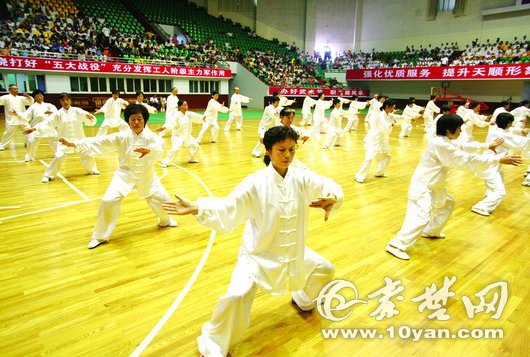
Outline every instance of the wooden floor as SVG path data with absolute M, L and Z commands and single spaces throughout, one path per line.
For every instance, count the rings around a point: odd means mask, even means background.
M 399 229 L 405 214 L 408 183 L 425 145 L 421 126 L 416 126 L 409 139 L 397 139 L 397 128 L 391 135 L 392 157 L 387 179 L 370 177 L 365 184 L 354 183 L 353 176 L 363 158 L 363 127 L 361 131 L 348 134 L 343 146 L 327 152 L 313 139 L 301 146 L 296 156 L 315 171 L 335 179 L 345 190 L 345 204 L 324 223 L 322 211 L 312 211 L 307 244 L 335 264 L 336 278 L 354 282 L 359 292 L 359 298 L 368 302 L 336 314 L 342 316 L 351 309 L 351 315 L 341 322 L 327 321 L 316 311 L 301 316 L 290 304 L 290 296 L 271 297 L 258 291 L 252 310 L 250 327 L 241 341 L 231 348 L 231 356 L 393 356 L 397 355 L 528 356 L 530 349 L 530 259 L 529 238 L 530 188 L 520 186 L 525 167 L 505 167 L 506 198 L 489 218 L 470 212 L 470 207 L 483 197 L 484 182 L 467 172 L 453 172 L 450 176 L 450 190 L 458 204 L 445 231 L 447 238 L 443 240 L 422 239 L 410 249 L 411 261 L 400 261 L 384 251 L 387 242 Z M 65 177 L 46 184 L 40 183 L 45 164 L 52 158 L 44 140 L 38 152 L 39 161 L 24 163 L 23 138 L 19 134 L 13 147 L 0 153 L 3 190 L 0 194 L 0 356 L 127 356 L 134 352 L 168 310 L 166 323 L 155 331 L 151 342 L 137 349 L 147 356 L 199 356 L 195 341 L 202 325 L 209 320 L 219 296 L 224 294 L 236 259 L 242 228 L 230 234 L 218 235 L 199 225 L 193 217 L 181 217 L 177 228 L 158 228 L 154 214 L 134 192 L 123 201 L 121 217 L 109 243 L 92 250 L 86 249 L 98 212 L 99 202 L 117 166 L 116 154 L 109 154 L 95 158 L 102 175 L 87 177 L 76 156 L 68 157 L 60 173 Z M 186 163 L 187 151 L 180 152 L 173 167 L 157 169 L 166 188 L 192 199 L 210 194 L 224 197 L 247 175 L 263 167 L 262 161 L 251 157 L 250 152 L 256 141 L 257 120 L 248 120 L 242 132 L 220 133 L 218 144 L 201 144 L 197 164 Z M 509 296 L 502 315 L 497 321 L 483 311 L 470 320 L 466 314 L 462 297 L 469 296 L 476 305 L 479 299 L 473 296 L 489 284 L 507 281 Z M 458 279 L 449 289 L 456 294 L 445 303 L 449 321 L 429 320 L 430 310 L 419 311 L 420 303 L 411 301 L 434 283 L 440 289 L 446 276 Z M 379 305 L 379 296 L 368 298 L 370 294 L 382 288 L 387 277 L 402 282 L 404 300 L 391 299 L 399 312 L 397 316 L 379 321 L 370 315 Z M 460 329 L 481 329 L 502 328 L 504 337 L 494 339 L 451 338 L 439 339 L 423 337 L 413 343 L 412 329 L 448 329 L 455 333 Z M 323 338 L 322 328 L 377 329 L 377 338 Z M 97 128 L 87 128 L 87 135 L 94 135 Z M 478 129 L 479 139 L 486 133 Z M 391 338 L 392 327 L 396 336 Z

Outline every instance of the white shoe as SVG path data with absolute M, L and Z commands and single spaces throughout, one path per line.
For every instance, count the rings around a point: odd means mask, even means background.
M 29 154 L 25 154 L 24 161 L 27 162 L 31 161 L 35 161 L 35 158 L 31 157 Z
M 410 258 L 410 256 L 404 251 L 398 248 L 394 247 L 390 245 L 387 245 L 386 249 L 386 253 L 387 252 L 400 259 L 405 260 L 409 260 Z
M 231 130 L 227 129 L 224 129 L 224 132 L 229 132 Z
M 0 151 L 4 151 L 5 149 L 5 147 L 4 146 L 0 146 Z
M 425 238 L 436 239 L 442 239 L 446 237 L 447 236 L 443 233 L 441 233 L 437 235 L 430 235 L 426 233 L 422 233 L 422 235 L 421 236 Z
M 92 249 L 102 244 L 107 242 L 107 240 L 102 240 L 92 239 L 89 243 L 87 247 L 88 249 Z
M 89 175 L 99 175 L 100 173 L 100 171 L 96 169 L 94 170 L 90 172 L 89 171 Z
M 164 168 L 167 168 L 169 166 L 167 164 L 163 163 L 161 163 L 160 166 Z
M 472 207 L 471 210 L 473 212 L 483 216 L 490 216 L 490 212 L 487 211 L 480 208 Z
M 530 175 L 530 171 L 526 171 L 523 176 L 526 177 L 528 177 Z
M 163 228 L 168 227 L 177 227 L 178 225 L 177 221 L 171 218 L 169 218 L 169 221 L 165 223 L 163 223 L 159 222 L 159 227 Z
M 523 186 L 530 187 L 530 180 L 526 180 L 522 182 L 522 184 Z
M 41 180 L 42 183 L 46 183 L 50 181 L 52 179 L 46 176 L 43 176 Z
M 189 158 L 188 163 L 198 163 L 200 162 L 196 159 L 190 159 Z
M 355 178 L 355 181 L 359 183 L 364 183 L 364 179 L 359 178 Z
M 252 156 L 256 158 L 260 158 L 260 155 L 252 154 Z

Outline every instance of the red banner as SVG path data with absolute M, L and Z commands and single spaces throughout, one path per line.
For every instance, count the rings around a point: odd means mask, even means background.
M 231 69 L 205 68 L 197 68 L 170 66 L 147 64 L 133 64 L 113 62 L 105 62 L 74 60 L 28 57 L 0 56 L 0 69 L 32 70 L 39 71 L 54 71 L 84 73 L 101 73 L 112 74 L 135 75 L 168 76 L 220 78 L 231 78 Z
M 316 96 L 318 92 L 319 93 L 323 91 L 326 96 L 338 96 L 341 92 L 345 98 L 354 95 L 361 97 L 365 97 L 369 96 L 369 90 L 351 89 L 342 89 L 320 88 L 291 88 L 273 87 L 269 87 L 268 92 L 270 96 L 276 91 L 280 91 L 283 95 L 288 96 L 307 96 L 308 91 L 312 91 L 312 96 Z
M 346 75 L 346 80 L 356 81 L 371 80 L 494 80 L 525 79 L 530 78 L 530 62 L 523 64 L 507 64 L 489 65 L 467 66 L 457 66 L 402 68 L 387 68 L 347 70 Z

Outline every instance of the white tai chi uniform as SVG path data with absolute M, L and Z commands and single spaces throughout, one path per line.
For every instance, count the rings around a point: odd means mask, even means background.
M 128 102 L 122 98 L 116 98 L 110 97 L 105 103 L 98 111 L 104 112 L 104 119 L 96 135 L 97 136 L 106 136 L 110 128 L 118 128 L 119 131 L 124 131 L 130 128 L 129 126 L 120 116 L 122 109 L 128 105 Z
M 357 100 L 355 100 L 350 102 L 349 108 L 346 112 L 347 119 L 347 123 L 345 127 L 344 128 L 344 132 L 355 131 L 357 130 L 358 122 L 359 124 L 358 112 L 363 109 L 367 106 L 368 102 L 360 102 Z
M 519 106 L 510 112 L 514 117 L 514 125 L 513 123 L 514 128 L 518 128 L 523 129 L 525 126 L 526 122 L 530 116 L 530 108 L 523 106 Z
M 388 114 L 383 110 L 370 116 L 370 128 L 366 137 L 365 148 L 365 158 L 359 170 L 355 175 L 355 179 L 362 182 L 366 179 L 373 159 L 375 158 L 378 163 L 375 173 L 376 177 L 384 176 L 391 158 L 389 151 L 389 138 L 395 120 L 401 117 L 392 113 Z
M 477 173 L 477 176 L 484 179 L 486 187 L 485 198 L 472 207 L 489 213 L 493 212 L 500 203 L 507 193 L 503 181 L 503 174 L 499 164 L 493 164 L 485 171 Z M 515 134 L 509 132 L 509 129 L 504 130 L 493 124 L 485 142 L 490 142 L 498 138 L 504 138 L 504 143 L 496 148 L 497 154 L 503 156 L 507 155 L 510 151 L 518 153 L 520 152 L 525 159 L 530 158 L 530 137 L 527 137 Z M 495 155 L 491 150 L 486 153 L 490 155 Z
M 434 118 L 434 114 L 436 114 L 440 113 L 440 109 L 435 103 L 432 99 L 427 104 L 423 113 L 425 129 L 424 131 L 427 135 L 428 136 L 432 136 L 436 131 L 436 129 L 433 124 Z
M 488 117 L 486 116 L 475 113 L 472 109 L 465 109 L 465 113 L 462 118 L 464 121 L 464 125 L 462 125 L 462 132 L 457 140 L 460 142 L 473 141 L 473 130 L 475 125 L 479 127 L 486 127 L 490 123 L 484 120 Z
M 321 132 L 326 132 L 327 126 L 327 120 L 325 114 L 326 109 L 331 108 L 333 104 L 333 100 L 324 101 L 324 100 L 318 99 L 314 109 L 313 118 L 314 124 L 313 129 L 313 133 L 319 141 Z
M 33 97 L 15 96 L 10 93 L 0 97 L 0 105 L 4 105 L 5 117 L 5 130 L 0 141 L 0 150 L 4 150 L 14 138 L 15 132 L 17 129 L 21 131 L 28 129 L 29 125 L 28 121 L 24 118 L 16 115 L 12 115 L 11 112 L 14 111 L 18 114 L 22 113 L 26 110 L 26 106 L 31 106 L 34 102 Z
M 309 96 L 310 95 L 307 95 L 304 100 L 302 107 L 302 120 L 300 123 L 301 126 L 308 125 L 312 125 L 313 121 L 313 117 L 312 115 L 311 108 L 315 106 L 317 101 Z
M 144 102 L 140 102 L 136 100 L 134 103 L 137 104 L 143 105 L 148 111 L 148 113 L 153 114 L 157 112 L 157 109 L 154 107 Z
M 283 109 L 283 108 L 291 105 L 296 101 L 294 100 L 290 100 L 286 97 L 282 95 L 280 96 L 279 97 L 279 104 L 276 110 L 279 114 Z M 273 125 L 278 126 L 280 125 L 280 120 L 278 115 L 278 118 L 275 124 Z
M 45 121 L 51 114 L 46 114 L 46 112 L 52 112 L 52 114 L 57 111 L 57 109 L 53 104 L 42 102 L 40 103 L 36 102 L 30 106 L 26 112 L 19 115 L 28 121 L 30 126 L 33 127 L 41 122 Z M 41 137 L 36 130 L 26 136 L 27 142 L 27 153 L 25 156 L 25 161 L 34 161 Z M 45 137 L 50 145 L 51 150 L 54 155 L 56 151 L 58 142 L 57 132 L 54 130 L 48 133 Z
M 465 169 L 477 172 L 487 169 L 491 164 L 500 162 L 501 155 L 480 155 L 466 152 L 462 149 L 475 151 L 481 148 L 487 148 L 489 144 L 481 143 L 466 143 L 462 145 L 451 140 L 445 136 L 436 136 L 429 143 L 417 167 L 412 176 L 409 188 L 407 210 L 403 224 L 396 237 L 390 240 L 389 244 L 404 251 L 414 244 L 422 233 L 431 236 L 440 236 L 442 230 L 446 224 L 454 208 L 455 203 L 452 197 L 446 192 L 447 182 L 447 175 L 450 168 Z
M 230 107 L 230 112 L 229 117 L 224 127 L 224 131 L 227 132 L 229 131 L 232 123 L 235 119 L 236 125 L 236 130 L 242 130 L 243 117 L 241 103 L 250 103 L 250 98 L 239 94 L 235 93 L 231 96 Z
M 77 107 L 71 107 L 67 110 L 62 108 L 50 115 L 47 120 L 36 125 L 35 128 L 40 136 L 54 135 L 57 128 L 57 136 L 65 138 L 70 141 L 78 140 L 86 137 L 85 136 L 83 125 L 92 126 L 96 124 L 96 119 L 93 115 L 82 109 Z M 68 155 L 76 152 L 79 156 L 82 164 L 89 174 L 99 174 L 94 158 L 88 154 L 81 152 L 76 148 L 71 148 L 59 143 L 56 150 L 54 159 L 45 170 L 44 177 L 51 179 L 57 174 Z M 89 115 L 90 119 L 85 116 Z
M 252 151 L 252 156 L 256 157 L 260 157 L 262 153 L 264 147 L 262 141 L 264 137 L 265 132 L 271 127 L 276 125 L 275 124 L 279 119 L 279 115 L 275 107 L 270 103 L 264 110 L 262 117 L 258 126 L 258 131 L 259 139 Z
M 333 149 L 334 146 L 340 145 L 344 132 L 342 128 L 342 119 L 347 117 L 346 112 L 339 108 L 334 108 L 331 113 L 328 123 L 326 134 L 326 141 L 323 148 L 328 149 Z
M 402 115 L 403 119 L 400 124 L 401 126 L 401 131 L 399 135 L 399 139 L 400 138 L 408 137 L 413 127 L 411 123 L 412 119 L 419 117 L 419 113 L 415 110 L 414 111 L 414 106 L 410 108 L 407 104 L 403 111 Z M 434 123 L 433 126 L 435 126 Z
M 493 132 L 491 131 L 496 131 L 496 129 L 500 129 L 495 125 L 497 116 L 502 113 L 506 113 L 508 112 L 505 108 L 501 106 L 494 111 L 492 115 L 489 123 L 490 125 L 488 128 L 488 136 Z
M 246 221 L 238 259 L 226 294 L 220 297 L 216 308 L 210 321 L 202 327 L 202 334 L 198 338 L 199 352 L 205 356 L 226 356 L 231 345 L 239 340 L 249 323 L 251 305 L 258 287 L 267 293 L 273 295 L 282 295 L 291 290 L 294 302 L 303 310 L 312 310 L 315 305 L 313 300 L 317 297 L 322 287 L 332 279 L 334 272 L 332 264 L 305 245 L 309 212 L 309 203 L 316 198 L 333 194 L 337 199 L 334 209 L 339 208 L 343 200 L 342 188 L 332 180 L 307 170 L 289 167 L 285 177 L 280 176 L 271 165 L 245 178 L 227 198 L 208 197 L 197 199 L 198 212 L 197 217 L 198 222 L 219 232 L 228 232 L 236 229 Z
M 179 97 L 175 95 L 171 94 L 167 97 L 166 102 L 166 106 L 165 121 L 164 126 L 171 118 L 175 118 L 177 114 L 178 110 L 178 105 Z M 163 130 L 158 135 L 163 138 L 167 131 L 168 130 Z
M 214 99 L 210 99 L 204 114 L 206 118 L 198 135 L 196 139 L 198 143 L 201 143 L 204 134 L 208 128 L 211 128 L 211 138 L 210 142 L 217 142 L 218 138 L 218 134 L 220 129 L 218 122 L 218 112 L 222 112 L 225 113 L 229 111 L 229 109 Z
M 366 133 L 368 133 L 370 126 L 370 116 L 379 112 L 381 107 L 383 103 L 378 100 L 380 99 L 376 98 L 372 98 L 368 103 L 369 106 L 368 111 L 365 117 L 365 127 Z
M 139 197 L 146 199 L 148 204 L 158 217 L 159 226 L 166 226 L 170 224 L 170 217 L 161 205 L 172 198 L 162 185 L 155 171 L 154 166 L 155 161 L 159 160 L 163 153 L 163 140 L 146 126 L 141 133 L 137 134 L 130 129 L 126 131 L 111 134 L 104 137 L 85 138 L 85 139 L 73 141 L 79 151 L 88 155 L 93 154 L 103 154 L 117 150 L 119 165 L 102 199 L 96 224 L 92 236 L 92 240 L 107 241 L 115 228 L 120 212 L 121 201 L 136 187 Z M 151 151 L 140 159 L 141 154 L 133 150 L 137 148 L 145 148 Z
M 188 162 L 197 162 L 196 157 L 197 152 L 199 149 L 199 145 L 196 139 L 191 135 L 193 123 L 199 124 L 203 124 L 202 115 L 189 111 L 185 113 L 178 111 L 176 117 L 167 121 L 164 127 L 168 129 L 172 129 L 171 145 L 172 145 L 166 156 L 162 161 L 162 166 L 167 166 L 173 161 L 183 144 L 187 147 L 189 147 L 189 153 Z

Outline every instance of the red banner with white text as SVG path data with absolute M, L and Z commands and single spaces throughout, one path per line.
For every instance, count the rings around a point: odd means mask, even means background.
M 459 66 L 428 67 L 406 68 L 386 68 L 368 69 L 346 70 L 346 80 L 355 81 L 372 80 L 440 80 L 444 81 L 451 80 L 497 80 L 526 79 L 530 78 L 530 63 L 522 64 L 503 64 L 493 65 Z
M 293 88 L 273 87 L 269 87 L 268 92 L 271 96 L 275 91 L 279 91 L 282 94 L 286 96 L 306 96 L 309 91 L 312 91 L 311 96 L 317 96 L 318 93 L 323 92 L 327 96 L 338 96 L 341 92 L 345 98 L 354 95 L 361 97 L 365 97 L 369 96 L 369 90 L 353 89 L 342 89 L 320 88 Z
M 39 71 L 55 71 L 64 72 L 87 73 L 117 74 L 130 75 L 172 76 L 191 77 L 224 78 L 231 78 L 231 69 L 207 68 L 198 68 L 171 66 L 148 64 L 134 64 L 114 62 L 104 62 L 61 59 L 44 58 L 26 57 L 0 56 L 0 69 L 30 70 Z

